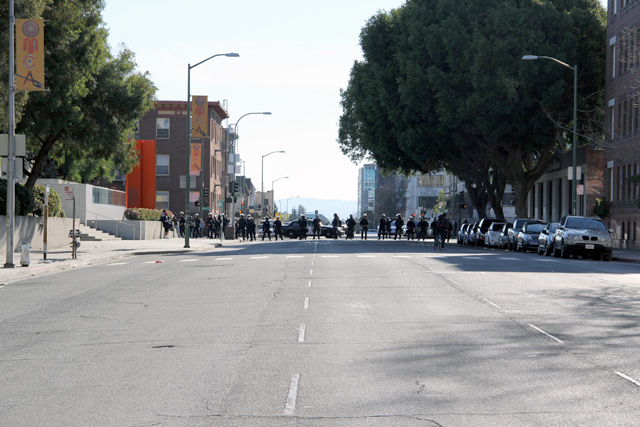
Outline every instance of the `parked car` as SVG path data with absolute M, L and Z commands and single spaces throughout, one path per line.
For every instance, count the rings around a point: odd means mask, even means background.
M 501 231 L 500 234 L 500 238 L 498 242 L 498 248 L 501 249 L 506 249 L 508 246 L 508 231 L 513 227 L 513 223 L 507 222 L 504 227 Z
M 466 237 L 465 244 L 470 245 L 475 245 L 477 240 L 478 222 L 477 222 L 472 225 L 469 228 L 467 232 Z
M 457 243 L 459 244 L 463 244 L 465 239 L 465 235 L 468 229 L 468 228 L 472 225 L 468 223 L 464 223 L 458 232 L 457 237 Z
M 516 250 L 518 251 L 525 252 L 529 249 L 534 249 L 538 247 L 538 238 L 541 231 L 545 228 L 545 224 L 542 222 L 526 222 L 523 226 L 520 232 L 518 233 L 516 243 Z
M 501 238 L 500 235 L 506 224 L 507 223 L 501 222 L 493 222 L 490 226 L 488 230 L 485 235 L 485 246 L 490 247 L 494 246 L 498 246 Z
M 298 219 L 287 223 L 284 223 L 282 229 L 283 235 L 292 238 L 299 238 L 300 232 L 299 224 Z M 332 226 L 323 224 L 321 226 L 321 235 L 327 238 L 334 238 L 334 231 Z M 313 219 L 307 218 L 306 236 L 313 236 Z M 338 237 L 342 236 L 342 231 L 340 227 L 338 227 Z
M 517 237 L 523 226 L 528 222 L 532 222 L 543 223 L 543 222 L 538 220 L 527 218 L 517 219 L 513 224 L 513 227 L 508 231 L 508 235 L 507 248 L 512 251 L 516 249 Z
M 537 253 L 540 255 L 545 255 L 550 256 L 554 251 L 554 244 L 555 234 L 558 224 L 557 222 L 549 222 L 545 227 L 540 233 L 538 239 L 538 244 Z
M 484 246 L 486 234 L 491 224 L 498 221 L 497 219 L 493 218 L 483 218 L 478 225 L 478 229 L 476 235 L 476 245 L 480 246 Z
M 611 231 L 607 229 L 603 221 L 598 217 L 566 216 L 561 219 L 555 233 L 554 250 L 554 255 L 557 257 L 567 258 L 571 255 L 581 255 L 585 257 L 589 256 L 596 260 L 603 259 L 611 262 L 613 247 L 611 235 Z

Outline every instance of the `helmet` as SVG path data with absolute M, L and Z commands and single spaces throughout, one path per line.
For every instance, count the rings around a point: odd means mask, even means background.
M 185 213 L 182 211 L 180 211 L 179 214 L 182 215 Z
M 364 212 L 363 217 L 366 217 L 368 215 L 365 213 Z

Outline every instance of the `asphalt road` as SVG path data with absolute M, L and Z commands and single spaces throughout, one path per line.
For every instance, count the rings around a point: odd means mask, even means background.
M 0 424 L 8 426 L 597 426 L 637 426 L 640 410 L 640 335 L 640 265 L 570 260 L 448 244 L 444 252 L 435 251 L 429 242 L 310 240 L 303 241 L 255 242 L 198 254 L 143 256 L 25 280 L 0 289 Z

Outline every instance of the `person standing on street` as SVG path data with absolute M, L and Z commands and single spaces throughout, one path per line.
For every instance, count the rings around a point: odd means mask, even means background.
M 271 240 L 271 224 L 270 224 L 268 216 L 265 216 L 264 221 L 262 225 L 263 236 L 262 237 L 262 241 L 264 241 L 266 235 L 268 235 L 269 239 L 270 242 Z
M 338 239 L 339 231 L 338 233 L 338 228 L 341 224 L 341 221 L 337 213 L 334 213 L 334 217 L 332 221 L 333 233 L 333 235 L 334 239 Z
M 413 217 L 409 217 L 408 221 L 407 222 L 407 239 L 410 240 L 414 240 L 415 229 L 416 225 L 414 220 Z
M 428 225 L 429 225 L 424 216 L 425 215 L 422 215 L 418 224 L 419 232 L 418 236 L 418 240 L 422 239 L 423 241 L 426 239 L 427 235 Z
M 280 217 L 276 217 L 276 219 L 273 224 L 275 239 L 277 241 L 279 235 L 281 240 L 285 240 L 283 238 L 282 227 L 282 223 L 280 219 Z
M 207 238 L 209 239 L 213 239 L 214 237 L 214 232 L 215 228 L 214 219 L 212 213 L 209 213 L 206 221 L 207 229 Z
M 386 232 L 387 224 L 387 222 L 385 214 L 382 214 L 382 215 L 379 221 L 378 234 L 378 240 L 382 239 L 384 240 Z
M 404 222 L 401 217 L 401 214 L 398 213 L 395 222 L 395 232 L 394 239 L 395 241 L 398 237 L 401 241 L 402 235 L 402 228 L 404 224 Z
M 440 246 L 440 251 L 444 250 L 444 245 L 447 232 L 449 224 L 449 222 L 446 216 L 446 213 L 442 213 L 435 221 L 434 230 L 434 234 L 438 233 L 437 234 L 437 238 L 439 239 Z M 433 237 L 436 239 L 436 236 Z
M 179 233 L 181 238 L 185 238 L 185 234 L 186 222 L 185 216 L 183 211 L 182 210 L 179 214 L 179 220 L 178 218 L 179 226 Z
M 247 221 L 243 214 L 241 214 L 237 224 L 238 224 L 236 236 L 237 239 L 241 234 L 242 236 L 242 241 L 246 240 Z
M 305 239 L 306 241 L 307 235 L 307 220 L 305 216 L 306 215 L 301 215 L 301 216 L 298 222 L 299 234 L 299 238 L 300 240 Z
M 313 239 L 315 239 L 317 234 L 318 239 L 320 239 L 321 233 L 321 221 L 318 215 L 316 215 L 312 222 L 313 230 Z
M 361 220 L 360 219 L 361 233 L 361 240 L 366 240 L 367 238 L 369 221 L 368 221 L 366 213 L 364 213 Z
M 349 217 L 346 222 L 347 228 L 347 234 L 346 239 L 353 239 L 354 237 L 355 228 L 356 222 L 352 214 Z
M 256 238 L 256 228 L 257 226 L 253 217 L 252 216 L 248 216 L 247 223 L 247 227 L 250 241 L 258 240 Z

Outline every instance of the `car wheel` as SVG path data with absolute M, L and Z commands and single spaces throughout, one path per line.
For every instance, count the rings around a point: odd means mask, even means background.
M 297 233 L 295 233 L 295 232 L 291 230 L 287 232 L 287 237 L 292 238 L 290 239 L 294 239 L 297 237 Z
M 602 258 L 603 260 L 608 262 L 611 261 L 612 261 L 612 255 L 613 254 L 609 253 L 602 256 Z
M 546 242 L 545 244 L 545 255 L 548 256 L 552 255 L 553 251 L 553 247 L 550 247 Z
M 541 251 L 540 245 L 538 245 L 537 250 L 537 254 L 541 256 L 544 255 L 545 251 L 545 250 L 543 247 Z
M 569 254 L 564 243 L 565 242 L 561 242 L 560 254 L 561 258 L 566 259 L 570 258 L 569 257 Z
M 592 257 L 594 261 L 600 261 L 602 257 L 601 254 L 593 254 Z

